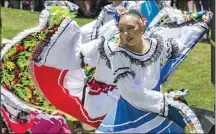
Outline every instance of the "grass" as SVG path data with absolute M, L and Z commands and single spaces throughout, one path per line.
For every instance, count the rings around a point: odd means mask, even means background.
M 1 8 L 2 21 L 3 33 L 3 37 L 6 38 L 11 39 L 18 33 L 26 29 L 36 27 L 38 24 L 39 17 L 40 13 L 38 12 L 32 12 L 24 10 L 15 9 L 7 8 Z M 77 25 L 81 26 L 91 21 L 92 21 L 92 19 L 80 18 L 75 18 L 74 20 L 79 24 Z
M 212 110 L 214 109 L 214 86 L 211 82 L 211 68 L 210 45 L 206 43 L 198 43 L 196 47 L 192 51 L 183 63 L 177 69 L 172 76 L 170 76 L 167 82 L 164 86 L 164 91 L 171 88 L 176 89 L 186 88 L 190 89 L 191 94 L 187 98 L 190 105 L 194 105 L 200 107 Z M 2 37 L 10 39 L 18 33 L 25 29 L 34 27 L 38 25 L 39 12 L 32 12 L 13 9 L 9 9 L 1 8 L 2 12 L 3 33 Z M 78 25 L 81 26 L 93 20 L 92 19 L 80 18 L 76 18 L 73 20 L 77 21 Z
M 178 68 L 171 77 L 169 77 L 168 81 L 164 86 L 165 90 L 172 88 L 175 89 L 187 88 L 190 89 L 190 95 L 186 98 L 189 103 L 189 104 L 194 105 L 198 107 L 201 107 L 206 108 L 212 110 L 214 109 L 214 96 L 215 98 L 214 90 L 214 86 L 211 82 L 211 53 L 210 44 L 204 43 L 198 43 L 197 45 L 188 56 L 184 61 Z

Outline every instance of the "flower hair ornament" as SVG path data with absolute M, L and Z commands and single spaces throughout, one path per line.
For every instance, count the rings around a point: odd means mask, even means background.
M 126 13 L 129 11 L 125 9 L 126 8 L 121 7 L 117 9 L 113 17 L 115 21 L 115 22 L 117 26 L 119 22 L 121 17 Z
M 143 24 L 146 26 L 147 20 L 144 16 L 145 15 L 141 15 L 141 19 Z
M 133 10 L 128 10 L 123 7 L 121 7 L 117 9 L 116 12 L 113 17 L 115 21 L 115 24 L 118 25 L 121 17 L 125 14 L 131 11 L 132 15 L 134 13 L 135 14 L 141 18 L 143 24 L 146 26 L 147 20 L 141 13 L 141 16 L 139 12 L 134 10 L 132 11 Z

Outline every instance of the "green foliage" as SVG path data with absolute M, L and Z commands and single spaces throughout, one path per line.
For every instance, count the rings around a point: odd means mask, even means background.
M 70 12 L 70 9 L 68 8 L 64 8 L 58 5 L 57 7 L 57 5 L 53 5 L 51 9 L 50 10 L 51 17 L 49 19 L 49 26 L 51 26 L 58 25 L 61 20 L 66 17 L 72 18 L 71 19 L 75 17 L 75 14 Z
M 194 105 L 198 107 L 206 108 L 212 110 L 214 109 L 214 99 L 215 95 L 214 94 L 214 86 L 211 82 L 211 48 L 210 44 L 204 43 L 198 43 L 196 46 L 184 61 L 177 69 L 169 78 L 167 82 L 164 86 L 165 91 L 171 88 L 176 89 L 180 89 L 185 88 L 189 89 L 190 93 L 190 95 L 186 97 L 186 98 L 190 105 Z

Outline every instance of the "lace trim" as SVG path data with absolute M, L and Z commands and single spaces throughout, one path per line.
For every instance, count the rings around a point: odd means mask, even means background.
M 155 49 L 155 47 L 153 47 L 152 42 L 153 41 L 149 39 L 145 39 L 148 41 L 149 45 L 150 45 L 148 50 L 145 52 L 141 54 L 139 53 L 134 52 L 120 45 L 119 47 L 130 52 L 131 53 L 138 56 L 143 56 L 147 54 L 151 51 L 152 53 L 152 49 Z M 153 50 L 153 52 L 154 52 L 154 51 Z
M 169 55 L 167 56 L 170 57 L 174 58 L 178 55 L 177 54 L 179 51 L 178 43 L 174 40 L 176 39 L 170 38 L 167 39 L 167 44 L 170 50 L 171 47 L 171 52 L 168 51 Z
M 6 89 L 1 86 L 1 102 L 3 105 L 7 105 L 14 108 L 15 109 L 19 110 L 26 111 L 26 112 L 30 110 L 36 111 L 40 111 L 36 109 L 35 109 L 32 107 L 30 107 L 17 98 L 17 96 L 16 96 L 10 92 Z
M 102 35 L 101 39 L 101 43 L 99 45 L 98 50 L 100 54 L 100 58 L 106 61 L 106 65 L 109 66 L 107 67 L 111 69 L 111 65 L 110 61 L 107 56 L 105 52 L 104 45 L 105 39 Z
M 28 113 L 29 110 L 27 109 L 25 109 L 20 106 L 13 103 L 7 96 L 3 95 L 0 96 L 5 100 L 1 100 L 2 106 L 4 106 L 10 113 L 12 115 L 15 117 L 18 117 L 19 113 Z
M 80 68 L 84 68 L 85 67 L 84 56 L 81 51 L 79 56 L 81 60 L 80 66 L 82 67 Z
M 121 67 L 123 68 L 119 68 L 115 70 L 113 74 L 115 75 L 118 71 L 123 70 L 129 70 L 131 68 L 127 67 Z
M 72 21 L 71 19 L 67 17 L 68 18 L 66 18 L 63 20 L 58 28 L 58 29 L 55 33 L 50 39 L 49 43 L 46 43 L 41 53 L 40 54 L 39 60 L 37 61 L 39 65 L 42 65 L 46 63 L 46 57 L 47 57 L 50 50 L 55 44 L 58 39 L 67 27 Z
M 129 73 L 134 79 L 136 75 L 134 71 L 127 71 L 118 75 L 114 78 L 114 83 L 117 83 L 119 79 L 121 79 L 127 77 Z
M 197 18 L 199 19 L 189 21 L 181 24 L 179 24 L 176 22 L 166 23 L 162 25 L 158 24 L 154 25 L 157 27 L 163 26 L 161 27 L 175 28 L 187 26 L 195 25 L 199 25 L 206 29 L 208 29 L 208 25 L 207 24 L 203 22 L 202 18 Z
M 140 65 L 143 67 L 145 67 L 157 61 L 160 56 L 163 49 L 163 44 L 162 37 L 160 36 L 152 36 L 155 37 L 157 40 L 157 45 L 155 50 L 151 56 L 147 59 L 142 61 L 136 58 L 134 58 L 126 52 L 121 50 L 119 51 L 115 51 L 110 54 L 110 56 L 117 55 L 115 54 L 120 53 L 124 55 L 124 56 L 129 58 L 131 63 L 133 64 Z
M 178 43 L 172 38 L 171 37 L 171 41 L 170 39 L 172 46 L 172 50 L 171 54 L 172 56 L 176 56 L 176 55 L 179 51 Z
M 187 125 L 187 126 L 189 129 L 190 133 L 204 133 L 200 123 L 198 119 L 194 113 L 186 104 L 182 103 L 178 102 L 180 101 L 174 101 L 174 100 L 169 104 L 172 106 L 178 109 L 181 114 L 182 114 L 185 119 L 186 120 L 184 120 Z

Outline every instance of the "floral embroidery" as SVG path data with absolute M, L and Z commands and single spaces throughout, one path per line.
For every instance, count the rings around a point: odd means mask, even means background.
M 34 105 L 33 107 L 34 107 L 45 112 L 52 113 L 59 113 L 59 111 L 55 110 L 54 106 L 51 105 L 43 96 L 40 92 L 35 85 L 34 81 L 33 81 L 28 69 L 32 59 L 36 58 L 38 55 L 33 55 L 33 57 L 31 57 L 33 53 L 34 50 L 36 54 L 40 52 L 39 50 L 35 50 L 36 46 L 42 46 L 38 48 L 43 48 L 43 45 L 48 42 L 49 42 L 50 39 L 55 33 L 59 27 L 62 21 L 66 17 L 74 17 L 74 13 L 70 12 L 69 8 L 64 8 L 63 9 L 61 5 L 58 6 L 54 5 L 49 9 L 50 15 L 47 24 L 48 25 L 38 32 L 31 33 L 24 38 L 20 41 L 14 44 L 3 57 L 2 59 L 0 71 L 1 76 L 1 82 L 3 86 L 3 87 L 17 95 L 19 98 Z M 68 118 L 73 118 L 68 115 L 65 116 Z
M 195 126 L 187 115 L 183 112 L 179 111 L 180 113 L 183 117 L 183 119 L 186 124 L 185 129 L 185 133 L 196 133 L 196 127 Z

